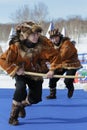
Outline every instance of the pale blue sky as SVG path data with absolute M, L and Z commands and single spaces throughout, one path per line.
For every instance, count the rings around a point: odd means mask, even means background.
M 28 6 L 32 8 L 35 4 L 37 4 L 39 2 L 43 2 L 48 8 L 49 13 L 49 17 L 50 19 L 57 18 L 62 18 L 66 19 L 70 16 L 77 16 L 77 15 L 82 17 L 83 18 L 87 18 L 87 0 L 42 0 L 44 1 L 40 0 L 0 0 L 0 23 L 5 23 L 12 22 L 11 18 L 9 17 L 13 14 L 20 8 L 24 6 L 22 5 L 30 5 Z

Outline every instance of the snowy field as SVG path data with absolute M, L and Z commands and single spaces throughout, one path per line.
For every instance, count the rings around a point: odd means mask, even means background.
M 87 43 L 85 44 L 76 44 L 76 47 L 78 51 L 78 54 L 85 53 L 87 53 Z
M 12 88 L 15 88 L 14 83 L 15 85 L 15 80 L 10 77 L 7 75 L 2 74 L 1 76 L 0 74 L 0 88 L 10 88 L 8 89 Z M 63 81 L 65 79 L 60 79 L 57 83 L 57 89 L 65 89 L 65 85 Z M 85 85 L 85 83 L 74 83 L 75 89 L 83 89 Z M 44 87 L 45 89 L 48 88 L 49 79 L 44 79 L 43 85 L 43 89 Z

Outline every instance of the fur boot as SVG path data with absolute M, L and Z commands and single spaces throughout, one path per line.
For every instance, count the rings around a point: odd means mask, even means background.
M 68 88 L 68 95 L 67 93 L 68 98 L 71 98 L 73 95 L 74 91 L 74 87 L 70 87 L 72 88 Z
M 52 88 L 51 90 L 50 88 L 50 95 L 49 95 L 45 98 L 50 99 L 56 99 L 56 88 Z
M 18 120 L 18 116 L 20 109 L 20 105 L 18 105 L 12 104 L 12 109 L 9 120 L 9 124 L 14 125 L 18 125 L 19 124 Z
M 19 117 L 24 118 L 26 115 L 25 107 L 28 106 L 30 106 L 31 105 L 26 97 L 26 100 L 22 101 L 22 103 L 20 104 L 22 104 L 20 108 L 19 115 L 18 114 Z
M 20 110 L 18 116 L 19 117 L 24 118 L 26 115 L 25 106 L 23 105 L 21 105 Z

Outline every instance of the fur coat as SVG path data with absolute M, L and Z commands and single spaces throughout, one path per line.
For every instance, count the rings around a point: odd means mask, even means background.
M 7 72 L 10 76 L 14 76 L 15 75 L 17 70 L 22 66 L 24 66 L 24 70 L 26 71 L 37 72 L 42 72 L 46 73 L 48 70 L 47 65 L 46 67 L 46 62 L 49 61 L 50 63 L 50 70 L 54 70 L 60 68 L 61 68 L 61 58 L 57 50 L 55 50 L 53 45 L 50 40 L 49 40 L 45 37 L 44 36 L 40 36 L 39 40 L 38 41 L 38 42 L 34 48 L 29 48 L 24 45 L 25 44 L 22 44 L 18 41 L 17 41 L 14 43 L 8 46 L 10 47 L 0 56 L 0 67 Z
M 78 69 L 82 67 L 82 66 L 78 58 L 78 55 L 77 50 L 74 45 L 73 45 L 69 39 L 70 38 L 66 38 L 66 37 L 62 39 L 60 44 L 57 48 L 55 45 L 55 49 L 57 50 L 61 57 L 61 60 L 62 68 L 67 69 Z

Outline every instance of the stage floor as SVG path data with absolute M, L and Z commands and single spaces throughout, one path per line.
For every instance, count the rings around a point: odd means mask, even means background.
M 62 90 L 57 90 L 57 99 L 51 100 L 47 100 L 46 97 L 49 93 L 49 90 L 47 89 L 43 89 L 43 93 L 42 102 L 39 103 L 26 108 L 26 113 L 27 113 L 26 117 L 22 119 L 20 117 L 19 120 L 20 124 L 17 126 L 12 126 L 8 124 L 8 121 L 10 113 L 12 101 L 13 93 L 14 93 L 14 89 L 0 89 L 0 126 L 0 130 L 87 130 L 87 92 L 86 92 L 82 90 L 75 90 L 73 97 L 70 99 L 67 98 L 67 91 L 66 89 Z

